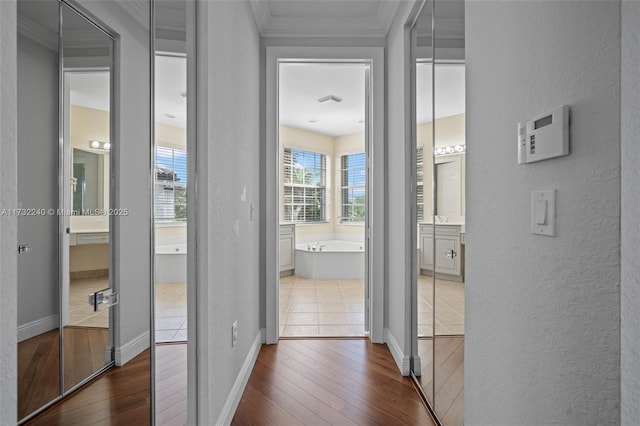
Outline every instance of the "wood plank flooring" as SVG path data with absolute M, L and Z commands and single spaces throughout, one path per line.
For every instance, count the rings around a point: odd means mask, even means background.
M 63 328 L 65 349 L 64 354 L 64 378 L 65 390 L 70 389 L 100 369 L 106 364 L 105 359 L 106 358 L 105 351 L 108 345 L 108 328 L 67 326 Z
M 329 425 L 337 424 L 346 425 L 433 425 L 432 420 L 409 379 L 400 375 L 387 347 L 370 343 L 367 339 L 348 340 L 344 339 L 313 339 L 309 340 L 282 340 L 276 345 L 263 346 L 232 423 L 236 425 L 298 424 Z
M 53 425 L 78 426 L 95 425 L 99 426 L 114 425 L 141 425 L 150 424 L 150 351 L 146 350 L 128 363 L 122 367 L 115 367 L 25 424 L 32 426 L 38 425 L 49 426 Z
M 59 374 L 59 331 L 55 329 L 18 343 L 18 417 L 23 418 L 57 397 L 60 393 Z

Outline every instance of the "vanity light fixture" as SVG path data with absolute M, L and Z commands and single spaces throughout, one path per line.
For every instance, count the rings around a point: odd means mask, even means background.
M 458 144 L 460 145 L 455 145 L 443 147 L 439 147 L 434 149 L 434 155 L 441 155 L 458 153 L 462 153 L 466 151 L 466 145 L 462 144 Z
M 110 142 L 104 142 L 95 140 L 91 140 L 90 142 L 89 140 L 89 146 L 94 149 L 99 149 L 107 151 L 110 150 L 111 145 Z

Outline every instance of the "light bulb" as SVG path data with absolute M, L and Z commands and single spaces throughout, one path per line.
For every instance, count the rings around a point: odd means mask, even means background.
M 105 150 L 109 150 L 111 145 L 109 142 L 105 142 L 103 145 L 103 149 Z
M 90 146 L 93 148 L 98 149 L 100 146 L 100 142 L 95 140 L 93 141 L 91 141 Z

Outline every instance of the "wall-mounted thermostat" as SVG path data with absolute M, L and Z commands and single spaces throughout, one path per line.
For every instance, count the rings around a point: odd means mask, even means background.
M 525 123 L 518 123 L 518 164 L 522 164 L 540 161 L 569 154 L 569 106 L 565 105 L 544 114 L 540 115 Z

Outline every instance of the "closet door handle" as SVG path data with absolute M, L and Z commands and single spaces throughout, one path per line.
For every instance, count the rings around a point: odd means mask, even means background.
M 446 256 L 451 259 L 454 259 L 457 255 L 456 251 L 452 249 L 451 249 L 447 251 Z

